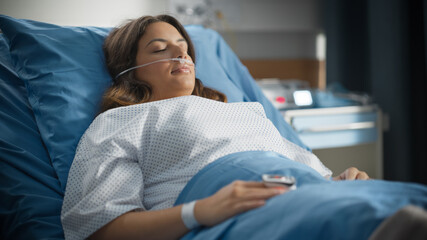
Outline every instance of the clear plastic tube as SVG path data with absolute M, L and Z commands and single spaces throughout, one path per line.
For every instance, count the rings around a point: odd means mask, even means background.
M 115 79 L 116 79 L 122 75 L 126 73 L 135 69 L 147 66 L 155 63 L 171 61 L 177 61 L 181 63 L 182 64 L 194 65 L 194 64 L 191 60 L 180 58 L 169 58 L 165 59 L 162 59 L 158 60 L 148 63 L 140 65 L 133 67 L 130 68 L 123 71 L 116 75 Z

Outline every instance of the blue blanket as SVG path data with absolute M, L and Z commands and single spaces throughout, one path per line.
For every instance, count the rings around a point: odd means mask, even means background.
M 427 187 L 419 184 L 395 182 L 378 180 L 360 181 L 331 181 L 325 179 L 315 171 L 304 165 L 293 161 L 273 152 L 242 152 L 226 156 L 205 167 L 188 183 L 176 201 L 176 205 L 210 196 L 224 186 L 235 180 L 242 180 L 261 181 L 261 175 L 265 173 L 287 175 L 294 176 L 297 180 L 297 189 L 269 199 L 265 206 L 238 215 L 213 227 L 200 227 L 188 233 L 182 239 L 327 239 L 367 239 L 381 222 L 401 208 L 410 204 L 427 209 Z

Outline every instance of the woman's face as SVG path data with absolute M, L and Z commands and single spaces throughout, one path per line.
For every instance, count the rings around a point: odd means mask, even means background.
M 160 100 L 175 97 L 190 95 L 193 91 L 195 84 L 195 72 L 194 65 L 182 64 L 177 61 L 167 61 L 165 62 L 160 62 L 136 69 L 135 75 L 139 80 L 144 81 L 151 85 L 152 89 L 152 95 L 150 101 Z M 187 54 L 188 46 L 186 41 L 176 28 L 169 24 L 164 22 L 157 22 L 149 25 L 144 34 L 140 39 L 138 45 L 138 51 L 136 57 L 136 66 L 163 59 L 172 58 L 184 58 L 192 61 L 191 57 Z

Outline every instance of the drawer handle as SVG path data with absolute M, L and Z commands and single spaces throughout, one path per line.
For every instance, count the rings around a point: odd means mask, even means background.
M 375 122 L 369 121 L 367 122 L 359 122 L 355 123 L 341 124 L 329 126 L 321 126 L 308 128 L 302 129 L 297 132 L 301 133 L 313 133 L 324 132 L 335 131 L 352 130 L 365 129 L 374 128 L 375 126 Z

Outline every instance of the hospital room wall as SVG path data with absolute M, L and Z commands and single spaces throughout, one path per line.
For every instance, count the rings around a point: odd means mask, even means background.
M 0 0 L 0 13 L 14 17 L 30 19 L 62 25 L 74 25 L 115 26 L 127 19 L 145 15 L 153 15 L 166 13 L 181 17 L 173 8 L 178 4 L 189 8 L 209 3 L 202 18 L 210 18 L 209 27 L 213 28 L 220 32 L 231 47 L 247 66 L 255 78 L 269 77 L 296 78 L 308 81 L 314 86 L 318 86 L 320 80 L 325 82 L 323 71 L 324 67 L 325 43 L 319 47 L 319 40 L 322 40 L 323 33 L 321 7 L 322 0 L 268 0 L 264 1 L 252 0 L 126 0 L 119 1 L 111 0 L 78 0 L 68 1 L 46 0 Z M 195 15 L 189 18 L 180 20 L 187 24 L 198 20 Z M 278 68 L 274 66 L 278 64 L 285 67 Z
M 286 0 L 268 0 L 264 1 L 250 0 L 233 1 L 234 5 L 224 0 L 217 3 L 218 8 L 222 14 L 222 18 L 217 21 L 216 27 L 249 70 L 255 78 L 267 78 L 296 79 L 308 81 L 312 87 L 324 88 L 326 84 L 325 62 L 326 46 L 323 23 L 323 0 L 302 0 L 298 1 Z
M 119 1 L 113 0 L 75 0 L 69 1 L 59 0 L 0 0 L 0 14 L 8 15 L 17 18 L 23 18 L 46 22 L 61 25 L 84 26 L 94 26 L 107 27 L 116 26 L 124 20 L 147 14 L 152 14 L 165 11 L 166 4 L 166 0 L 151 1 L 147 0 L 123 0 Z

